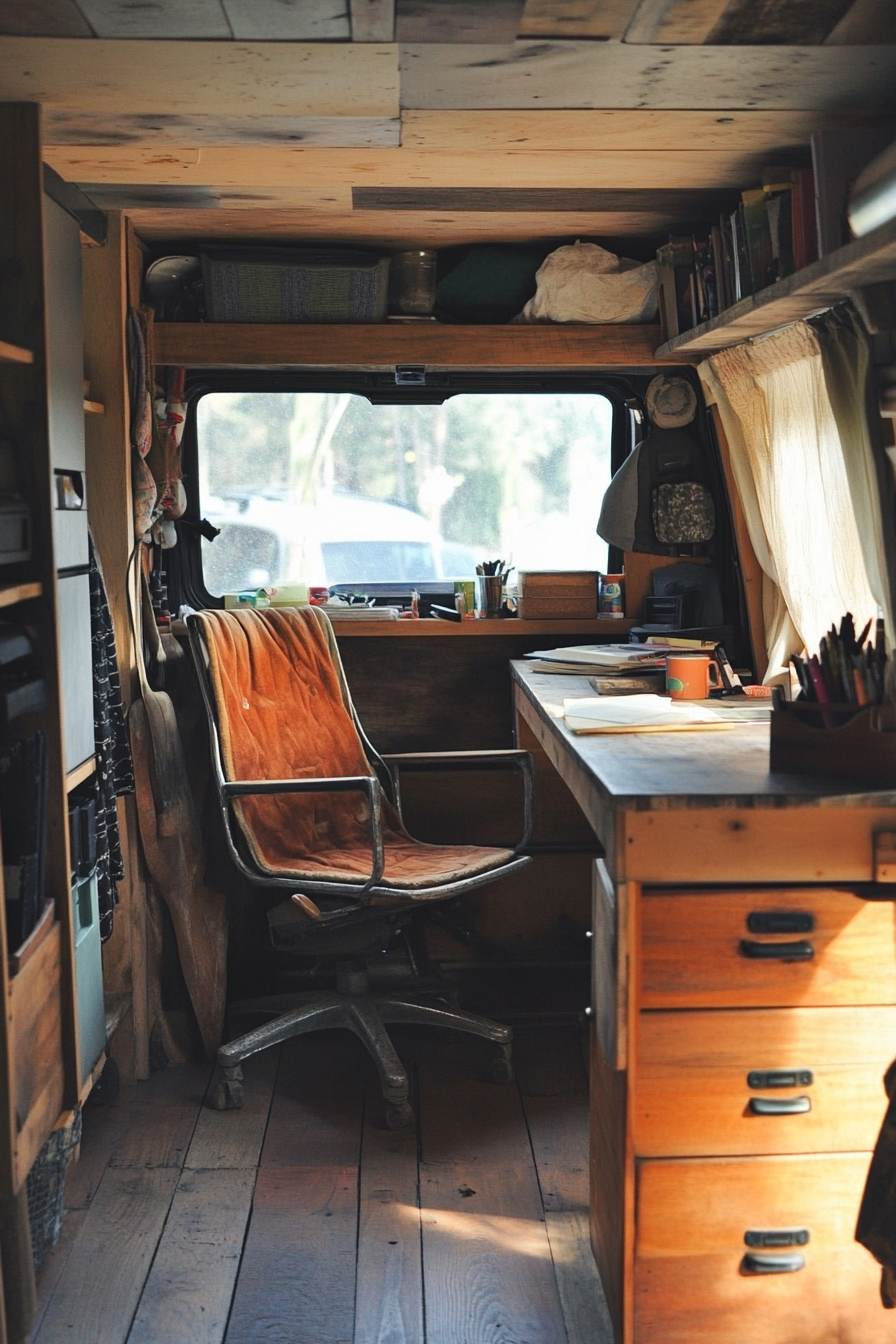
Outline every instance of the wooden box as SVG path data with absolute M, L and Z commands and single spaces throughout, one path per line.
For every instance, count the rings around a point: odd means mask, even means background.
M 598 612 L 598 573 L 589 571 L 520 571 L 518 575 L 519 616 L 524 619 L 596 619 Z
M 896 788 L 896 723 L 889 708 L 873 706 L 861 708 L 851 705 L 823 705 L 800 701 L 787 703 L 776 689 L 770 731 L 770 770 L 775 772 L 833 776 L 879 788 Z

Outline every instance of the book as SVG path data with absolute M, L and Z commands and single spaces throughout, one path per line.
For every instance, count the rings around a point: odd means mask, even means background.
M 712 229 L 710 237 L 710 245 L 713 256 L 718 308 L 720 314 L 734 303 L 730 281 L 730 248 L 726 247 L 727 234 L 724 217 L 720 217 L 719 224 Z
M 765 193 L 761 187 L 742 192 L 742 201 L 744 232 L 749 279 L 749 294 L 756 294 L 768 284 L 772 263 L 772 248 Z
M 811 169 L 798 169 L 793 172 L 792 201 L 792 240 L 794 268 L 797 272 L 818 258 L 817 234 L 815 208 L 815 194 L 814 175 Z
M 693 294 L 694 258 L 692 238 L 670 236 L 669 242 L 661 246 L 656 253 L 657 264 L 662 268 L 661 274 L 664 278 L 663 310 L 670 332 L 673 322 L 676 327 L 674 334 L 680 334 L 696 324 Z
M 768 279 L 773 282 L 792 274 L 794 269 L 793 256 L 792 204 L 793 182 L 791 168 L 772 166 L 763 169 L 762 175 L 771 247 L 771 260 Z
M 695 650 L 713 653 L 719 641 L 698 639 L 679 636 L 669 636 L 653 635 L 646 638 L 645 644 L 656 649 L 662 649 L 666 650 L 679 649 Z
M 744 226 L 743 206 L 741 203 L 732 214 L 730 219 L 736 300 L 739 301 L 752 294 L 749 263 Z
M 675 270 L 671 263 L 657 260 L 658 305 L 662 339 L 666 341 L 680 334 L 679 328 L 675 278 Z

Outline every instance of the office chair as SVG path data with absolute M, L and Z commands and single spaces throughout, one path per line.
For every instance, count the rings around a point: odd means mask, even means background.
M 530 752 L 509 750 L 378 755 L 366 737 L 354 709 L 331 626 L 324 612 L 314 607 L 200 612 L 187 617 L 191 649 L 208 718 L 214 782 L 229 856 L 238 871 L 254 885 L 287 893 L 290 898 L 268 912 L 272 941 L 316 955 L 337 955 L 336 989 L 253 1000 L 231 1006 L 235 1013 L 258 1013 L 275 1018 L 220 1047 L 217 1059 L 223 1074 L 210 1091 L 211 1104 L 222 1110 L 242 1106 L 240 1062 L 255 1052 L 294 1036 L 326 1028 L 347 1027 L 361 1039 L 376 1063 L 390 1127 L 399 1128 L 412 1120 L 407 1076 L 384 1025 L 415 1022 L 467 1032 L 495 1042 L 501 1049 L 490 1070 L 495 1081 L 511 1081 L 511 1028 L 446 1005 L 427 1004 L 371 991 L 364 957 L 432 904 L 459 896 L 525 867 L 531 860 L 522 854 L 533 825 L 534 763 Z M 524 785 L 523 836 L 514 850 L 474 846 L 425 844 L 409 836 L 400 813 L 402 773 L 412 770 L 519 769 Z

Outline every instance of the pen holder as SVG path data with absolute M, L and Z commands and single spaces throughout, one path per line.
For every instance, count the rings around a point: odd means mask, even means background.
M 779 689 L 774 688 L 770 735 L 770 771 L 775 772 L 832 776 L 878 788 L 896 788 L 896 711 L 893 706 L 859 706 L 833 703 L 826 705 L 803 701 L 789 702 L 784 700 Z
M 475 580 L 476 588 L 476 614 L 479 619 L 490 618 L 488 619 L 500 618 L 503 598 L 504 575 L 477 575 Z

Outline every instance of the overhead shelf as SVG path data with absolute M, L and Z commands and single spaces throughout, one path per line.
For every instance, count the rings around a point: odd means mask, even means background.
M 690 357 L 736 344 L 807 317 L 849 297 L 851 292 L 863 286 L 896 279 L 896 223 L 895 219 L 862 238 L 849 243 L 790 276 L 727 309 L 717 317 L 665 342 L 656 351 L 657 358 L 687 361 Z
M 662 333 L 656 325 L 513 325 L 493 326 L 387 322 L 351 325 L 207 323 L 155 323 L 154 352 L 157 364 L 208 368 L 350 368 L 374 371 L 392 370 L 396 365 L 422 365 L 435 370 L 587 370 L 604 367 L 649 368 L 657 364 L 656 347 Z M 691 362 L 677 356 L 675 362 Z
M 32 351 L 7 342 L 0 340 L 0 364 L 17 364 L 28 365 L 34 363 L 34 356 Z

